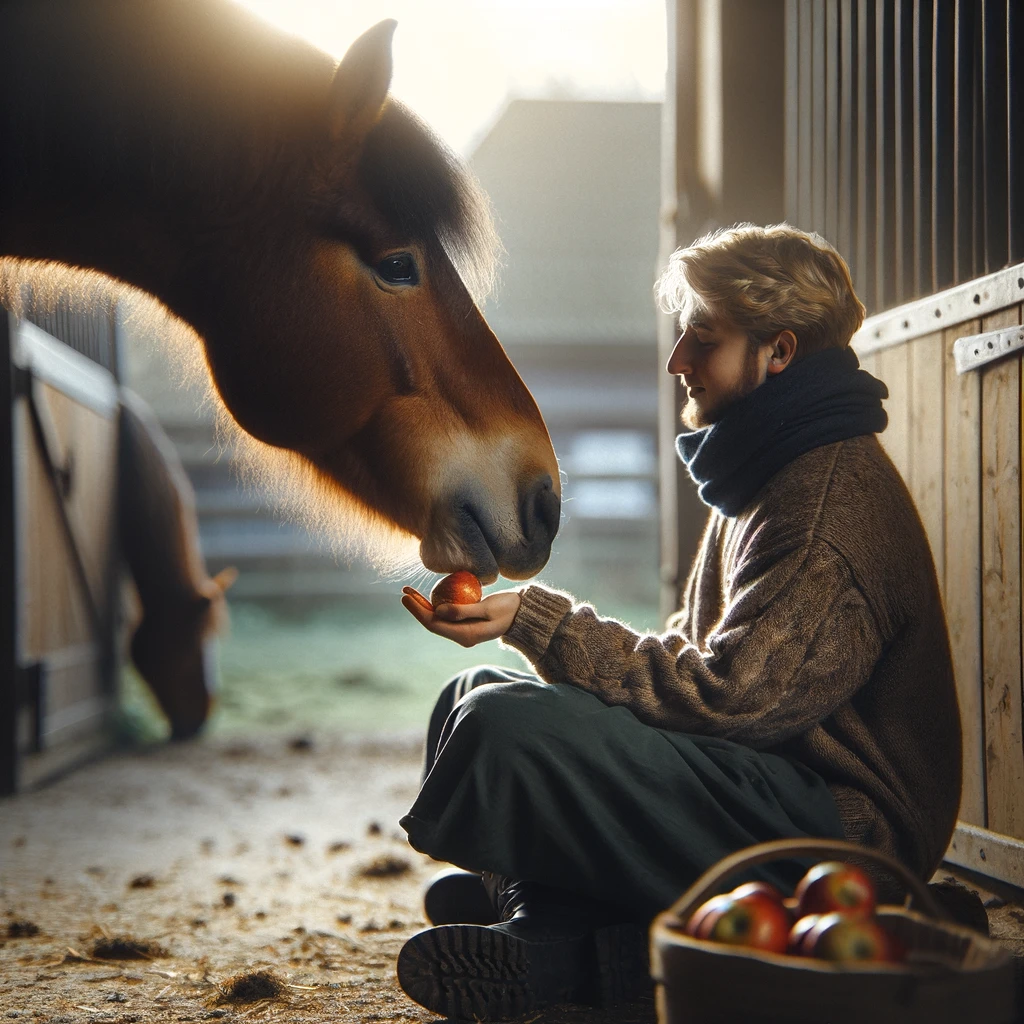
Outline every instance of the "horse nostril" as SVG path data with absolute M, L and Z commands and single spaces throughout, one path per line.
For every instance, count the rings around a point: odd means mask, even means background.
M 553 489 L 551 476 L 546 474 L 534 482 L 524 493 L 522 505 L 521 523 L 524 535 L 529 542 L 541 541 L 549 543 L 557 533 L 560 515 L 560 499 Z

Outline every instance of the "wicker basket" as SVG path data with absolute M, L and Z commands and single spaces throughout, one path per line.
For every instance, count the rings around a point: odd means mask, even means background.
M 651 972 L 656 985 L 659 1024 L 1009 1024 L 1015 1020 L 1013 961 L 1009 953 L 978 933 L 950 922 L 931 897 L 926 886 L 893 859 L 851 842 L 817 839 L 788 839 L 759 844 L 729 856 L 711 868 L 667 911 L 656 917 L 651 930 Z M 683 931 L 690 914 L 708 898 L 727 889 L 726 880 L 760 863 L 802 857 L 867 861 L 895 877 L 910 892 L 912 909 L 887 905 L 878 907 L 877 916 L 907 945 L 907 961 L 901 964 L 846 964 L 766 952 L 692 938 Z

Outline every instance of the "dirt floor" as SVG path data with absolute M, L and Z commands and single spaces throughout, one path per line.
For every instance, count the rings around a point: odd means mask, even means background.
M 438 1018 L 407 999 L 395 979 L 395 960 L 404 940 L 426 925 L 420 903 L 421 886 L 440 865 L 411 849 L 396 822 L 413 801 L 418 781 L 421 739 L 418 732 L 376 739 L 301 734 L 245 740 L 222 737 L 116 754 L 31 793 L 0 801 L 0 1001 L 0 1020 L 24 1018 L 56 1024 L 125 1024 L 216 1019 L 301 1022 L 431 1021 Z M 535 1022 L 646 1022 L 655 1019 L 652 1002 L 610 1013 L 568 1008 L 531 1016 Z
M 419 732 L 373 739 L 305 734 L 244 740 L 224 736 L 115 754 L 31 793 L 0 801 L 0 1005 L 0 1020 L 24 1018 L 59 1024 L 227 1020 L 310 1022 L 430 1021 L 438 1018 L 407 1000 L 395 980 L 394 963 L 404 939 L 423 926 L 420 888 L 439 865 L 410 849 L 396 822 L 415 796 L 419 767 Z M 638 1024 L 656 1019 L 652 1001 L 612 1011 L 565 1007 L 527 1017 L 536 1024 Z M 985 892 L 993 934 L 1024 955 L 1024 905 Z

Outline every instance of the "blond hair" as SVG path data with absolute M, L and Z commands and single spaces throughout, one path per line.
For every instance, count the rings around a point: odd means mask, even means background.
M 856 295 L 847 263 L 820 234 L 806 232 L 783 223 L 764 227 L 746 223 L 712 232 L 673 254 L 656 287 L 660 305 L 667 312 L 677 314 L 681 326 L 703 318 L 720 319 L 747 332 L 754 346 L 788 328 L 798 337 L 797 359 L 825 348 L 846 347 L 865 317 L 865 308 Z

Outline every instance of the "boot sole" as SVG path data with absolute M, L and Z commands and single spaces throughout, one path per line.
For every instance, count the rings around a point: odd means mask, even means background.
M 605 1006 L 636 999 L 653 989 L 648 971 L 646 930 L 639 926 L 616 925 L 549 942 L 530 941 L 493 927 L 458 924 L 427 929 L 409 938 L 399 955 L 397 969 L 399 984 L 410 998 L 431 1011 L 452 1020 L 483 1021 L 509 1020 L 556 1003 L 582 1003 Z

